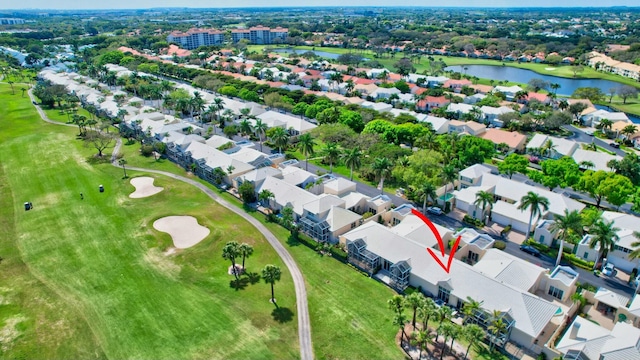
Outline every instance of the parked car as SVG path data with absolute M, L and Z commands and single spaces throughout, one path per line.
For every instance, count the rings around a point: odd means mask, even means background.
M 584 131 L 585 134 L 590 136 L 594 136 L 594 132 L 590 130 L 586 130 L 588 131 Z
M 620 144 L 616 143 L 617 142 L 613 142 L 609 144 L 611 147 L 616 148 L 620 148 Z
M 615 271 L 615 266 L 611 263 L 607 263 L 603 268 L 602 273 L 603 275 L 608 276 L 613 276 Z
M 520 248 L 520 250 L 529 254 L 536 257 L 540 257 L 541 255 L 540 251 L 533 247 L 529 245 L 521 245 Z
M 442 209 L 441 209 L 438 207 L 432 206 L 427 208 L 427 212 L 433 214 L 438 215 L 442 215 L 443 213 Z

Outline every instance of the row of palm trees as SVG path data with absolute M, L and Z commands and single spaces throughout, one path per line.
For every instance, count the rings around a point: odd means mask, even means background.
M 428 350 L 428 345 L 433 342 L 437 345 L 439 338 L 443 336 L 443 344 L 440 353 L 440 360 L 445 356 L 447 342 L 449 341 L 449 351 L 453 351 L 453 345 L 456 339 L 464 339 L 469 343 L 464 356 L 465 360 L 472 346 L 480 343 L 488 333 L 477 322 L 477 314 L 482 311 L 482 303 L 468 297 L 462 309 L 463 319 L 463 326 L 452 322 L 453 310 L 447 306 L 438 306 L 433 299 L 426 297 L 420 292 L 415 292 L 406 296 L 394 295 L 388 302 L 388 306 L 394 313 L 393 324 L 399 327 L 401 334 L 401 343 L 407 340 L 412 346 L 418 346 L 421 358 L 423 350 Z M 499 311 L 494 311 L 487 322 L 483 323 L 489 333 L 491 340 L 490 349 L 492 352 L 494 344 L 506 331 L 508 326 L 503 319 L 503 314 Z M 430 320 L 436 320 L 438 324 L 436 328 L 432 330 L 429 326 Z M 406 334 L 406 324 L 411 324 L 412 333 Z M 405 310 L 410 311 L 410 318 L 405 314 Z

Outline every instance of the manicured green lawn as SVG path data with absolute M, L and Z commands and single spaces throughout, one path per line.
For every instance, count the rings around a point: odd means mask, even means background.
M 52 120 L 61 122 L 65 123 L 69 123 L 72 115 L 68 115 L 63 112 L 62 113 L 56 108 L 51 109 L 43 108 L 47 116 Z M 87 119 L 91 119 L 91 115 L 88 111 L 81 107 L 79 107 L 77 113 L 79 115 L 84 115 Z
M 74 139 L 77 129 L 47 124 L 41 121 L 28 100 L 12 94 L 7 85 L 0 85 L 0 105 L 4 110 L 0 135 L 0 188 L 4 201 L 0 209 L 3 237 L 0 247 L 2 275 L 0 282 L 0 332 L 3 336 L 0 358 L 60 358 L 141 358 L 146 359 L 211 358 L 299 358 L 295 295 L 290 275 L 273 250 L 256 230 L 238 216 L 223 208 L 189 185 L 158 176 L 155 184 L 166 188 L 163 192 L 145 199 L 128 199 L 133 188 L 122 176 L 122 170 L 107 164 L 91 164 L 86 161 L 95 152 Z M 276 296 L 282 311 L 273 317 L 269 286 L 261 282 L 234 289 L 227 271 L 229 263 L 221 257 L 221 248 L 228 239 L 253 244 L 256 252 L 247 262 L 249 272 L 257 272 L 268 262 L 283 268 L 282 281 L 276 284 Z M 162 253 L 172 245 L 169 235 L 152 229 L 153 220 L 168 215 L 190 215 L 212 230 L 211 235 L 197 245 L 168 256 Z M 32 201 L 35 210 L 25 212 L 22 207 L 24 201 Z M 99 184 L 106 186 L 105 194 L 96 191 Z

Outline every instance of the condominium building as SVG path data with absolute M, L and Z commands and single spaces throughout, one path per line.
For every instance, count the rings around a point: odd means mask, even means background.
M 223 31 L 212 29 L 194 29 L 196 28 L 188 30 L 187 32 L 174 31 L 167 36 L 167 42 L 172 43 L 172 42 L 177 44 L 181 47 L 187 49 L 194 49 L 202 46 L 206 46 L 222 44 L 224 42 L 225 34 Z
M 267 44 L 280 43 L 286 40 L 288 33 L 288 29 L 279 27 L 272 29 L 268 27 L 261 26 L 257 26 L 246 29 L 235 29 L 231 32 L 233 43 L 237 42 L 243 39 L 249 40 L 253 44 Z
M 24 19 L 16 18 L 0 18 L 0 25 L 11 25 L 24 24 L 25 22 L 25 20 Z

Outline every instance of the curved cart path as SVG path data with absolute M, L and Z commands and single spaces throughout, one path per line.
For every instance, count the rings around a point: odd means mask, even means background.
M 311 337 L 311 329 L 306 289 L 303 276 L 294 259 L 278 239 L 261 223 L 242 209 L 222 198 L 211 189 L 200 183 L 192 179 L 179 175 L 164 171 L 142 168 L 132 167 L 128 167 L 128 169 L 163 175 L 189 184 L 199 189 L 216 202 L 242 217 L 262 233 L 286 265 L 293 278 L 296 296 L 296 304 L 298 316 L 298 330 L 300 349 L 300 356 L 302 360 L 313 360 L 313 351 Z M 39 105 L 34 105 L 36 109 L 43 120 L 49 123 L 60 125 L 75 127 L 76 125 L 63 123 L 49 119 Z M 119 137 L 113 152 L 112 163 L 114 166 L 119 167 L 115 158 L 122 144 L 121 140 Z M 35 98 L 29 89 L 29 95 L 33 104 Z

